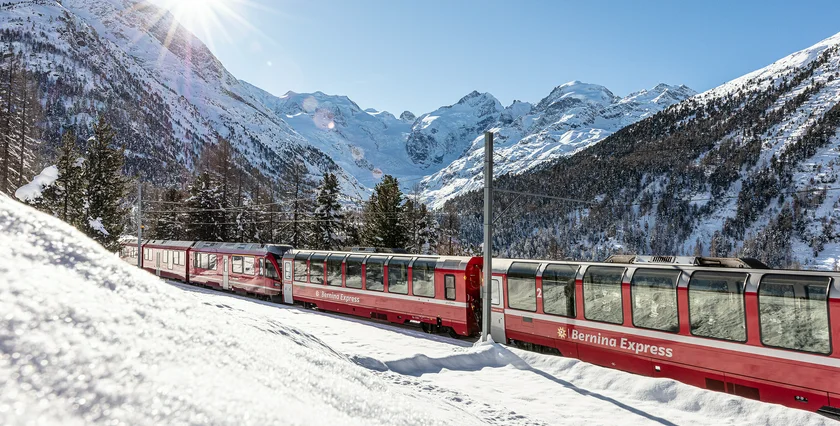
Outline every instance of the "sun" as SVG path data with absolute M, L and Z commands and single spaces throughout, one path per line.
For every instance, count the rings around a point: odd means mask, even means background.
M 243 13 L 244 6 L 256 5 L 249 0 L 150 0 L 161 7 L 161 13 L 169 12 L 176 19 L 170 32 L 174 34 L 176 25 L 182 26 L 205 41 L 212 49 L 217 37 L 222 37 L 230 43 L 231 38 L 227 28 L 237 28 L 237 30 L 256 30 Z

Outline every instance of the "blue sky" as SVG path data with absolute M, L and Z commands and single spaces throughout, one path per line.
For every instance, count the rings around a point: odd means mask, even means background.
M 211 2 L 225 2 L 251 26 L 245 25 L 226 13 L 219 13 L 219 22 L 202 31 L 197 18 L 190 25 L 234 75 L 279 96 L 289 90 L 347 95 L 363 108 L 385 109 L 397 115 L 405 109 L 420 114 L 454 102 L 473 90 L 493 93 L 505 106 L 515 99 L 537 102 L 558 85 L 574 79 L 604 85 L 619 96 L 660 83 L 685 84 L 698 91 L 709 89 L 813 44 L 840 31 L 840 1 L 597 1 L 399 0 L 205 0 Z

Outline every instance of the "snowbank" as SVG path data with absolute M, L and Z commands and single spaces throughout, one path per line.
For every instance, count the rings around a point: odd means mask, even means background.
M 32 201 L 40 197 L 44 189 L 52 185 L 59 177 L 59 173 L 57 167 L 54 165 L 46 168 L 29 183 L 18 189 L 15 193 L 16 198 L 23 201 Z
M 228 298 L 218 296 L 197 298 L 125 263 L 64 223 L 0 196 L 0 384 L 0 425 L 33 423 L 184 424 L 477 424 L 467 415 L 427 406 L 418 395 L 401 390 L 329 347 L 313 335 L 260 314 L 253 314 L 228 304 Z

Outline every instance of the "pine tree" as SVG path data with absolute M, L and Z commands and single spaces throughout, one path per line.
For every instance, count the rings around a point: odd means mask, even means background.
M 14 139 L 14 153 L 16 160 L 9 177 L 16 177 L 15 186 L 19 187 L 25 184 L 27 179 L 33 175 L 33 168 L 35 161 L 35 151 L 34 147 L 38 144 L 39 130 L 36 125 L 43 115 L 38 93 L 37 83 L 29 72 L 19 70 L 20 76 L 15 83 L 15 96 L 16 104 L 14 109 L 15 115 L 14 120 L 15 126 L 14 133 L 8 136 Z
M 402 217 L 403 213 L 402 202 L 403 195 L 399 187 L 397 179 L 389 175 L 385 175 L 380 183 L 375 186 L 374 191 L 365 207 L 364 218 L 365 222 L 363 236 L 365 244 L 376 247 L 395 248 L 404 248 L 406 241 L 406 234 Z
M 436 243 L 437 230 L 435 221 L 431 213 L 426 205 L 420 201 L 420 191 L 418 186 L 415 186 L 411 196 L 407 198 L 403 207 L 404 225 L 406 233 L 406 249 L 413 253 L 429 254 Z
M 122 204 L 127 188 L 127 180 L 122 173 L 124 162 L 124 150 L 113 148 L 112 144 L 115 134 L 108 122 L 101 118 L 94 128 L 94 136 L 89 139 L 88 154 L 85 164 L 84 179 L 87 185 L 85 196 L 86 206 L 86 216 L 80 228 L 89 236 L 111 251 L 119 250 L 119 238 L 124 228 L 127 215 L 127 210 Z
M 440 231 L 439 246 L 438 253 L 444 255 L 456 255 L 458 252 L 459 235 L 460 231 L 460 219 L 457 211 L 453 203 L 447 203 L 444 208 L 443 216 Z
M 84 160 L 77 149 L 75 132 L 69 130 L 63 134 L 58 160 L 56 166 L 58 170 L 58 179 L 43 191 L 40 198 L 32 202 L 32 205 L 40 210 L 53 215 L 75 227 L 81 227 L 85 213 L 84 202 L 86 186 L 84 179 Z
M 16 57 L 13 52 L 13 49 L 9 46 L 0 56 L 4 60 L 3 67 L 0 67 L 0 79 L 2 79 L 2 86 L 0 86 L 0 101 L 2 101 L 0 112 L 0 125 L 2 125 L 0 137 L 2 140 L 2 165 L 0 165 L 0 192 L 6 193 L 10 193 L 12 158 L 11 156 L 13 124 L 14 106 L 14 99 L 15 95 L 14 86 L 17 75 Z M 6 64 L 7 56 L 10 63 Z
M 334 250 L 340 247 L 344 243 L 343 226 L 344 216 L 342 212 L 342 207 L 338 200 L 340 192 L 339 182 L 336 174 L 329 173 L 325 173 L 316 198 L 312 237 L 312 245 L 314 249 L 329 250 Z
M 168 188 L 163 191 L 158 208 L 156 209 L 163 211 L 159 213 L 152 213 L 149 221 L 152 225 L 149 231 L 149 237 L 153 239 L 170 240 L 181 240 L 185 238 L 186 232 L 186 228 L 185 223 L 188 217 L 182 208 L 187 194 L 175 188 Z
M 307 223 L 309 222 L 308 213 L 312 211 L 312 203 L 313 189 L 314 185 L 309 178 L 306 166 L 302 163 L 294 163 L 287 171 L 287 176 L 286 180 L 291 197 L 290 204 L 291 210 L 290 242 L 294 248 L 303 247 L 308 245 L 307 230 L 308 230 Z
M 225 221 L 225 215 L 222 209 L 222 194 L 209 172 L 204 171 L 197 176 L 189 187 L 190 196 L 185 202 L 188 220 L 185 238 L 189 240 L 210 241 L 225 241 L 220 234 L 221 229 L 219 225 Z

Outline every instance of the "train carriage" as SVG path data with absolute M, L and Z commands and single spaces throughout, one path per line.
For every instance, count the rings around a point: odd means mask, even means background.
M 120 259 L 130 264 L 138 265 L 138 247 L 137 238 L 133 237 L 124 236 L 120 238 L 121 250 L 120 248 L 119 255 Z
M 293 250 L 284 255 L 284 300 L 288 303 L 298 303 L 324 310 L 401 323 L 411 322 L 420 323 L 424 330 L 431 332 L 447 332 L 453 336 L 470 336 L 479 332 L 479 319 L 476 313 L 480 311 L 479 292 L 480 288 L 481 258 L 407 255 L 386 253 L 340 252 Z
M 191 251 L 191 259 L 189 267 L 189 279 L 191 283 L 208 286 L 230 291 L 235 291 L 268 297 L 275 297 L 280 295 L 282 291 L 281 276 L 282 271 L 280 261 L 283 255 L 291 247 L 278 245 L 269 245 L 254 243 L 239 243 L 195 242 Z
M 494 259 L 491 292 L 491 333 L 496 342 L 517 344 L 533 349 L 548 350 L 596 364 L 654 377 L 667 377 L 700 387 L 836 416 L 840 405 L 840 353 L 832 347 L 840 338 L 840 274 L 814 272 L 759 269 L 752 263 L 735 260 L 707 261 L 690 258 L 631 257 L 600 263 Z M 736 267 L 705 267 L 697 264 L 706 262 Z
M 189 254 L 192 247 L 195 243 L 190 241 L 156 240 L 146 240 L 142 246 L 143 251 L 142 268 L 162 278 L 173 279 L 188 282 L 189 278 L 188 263 Z

